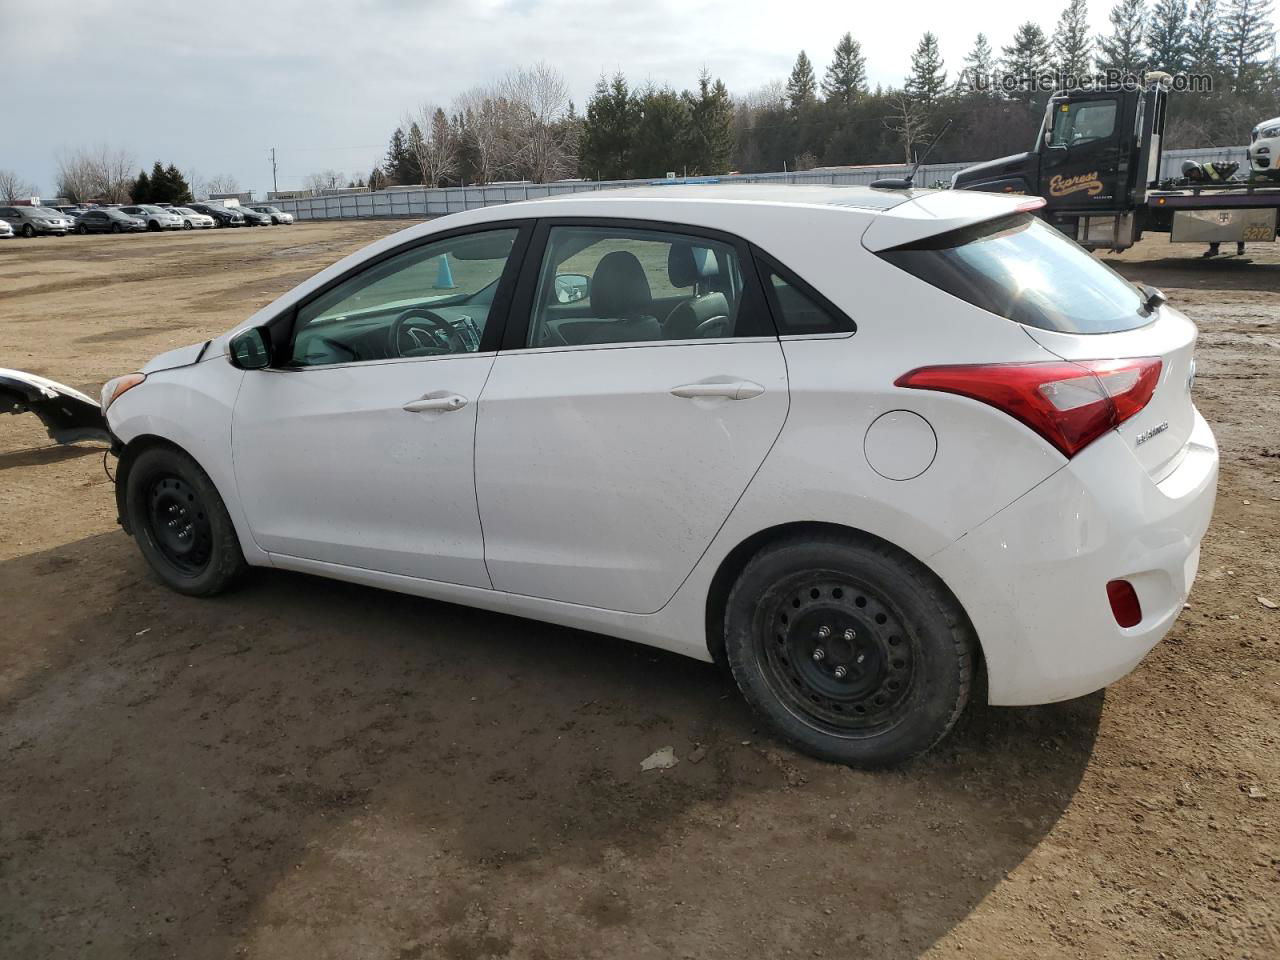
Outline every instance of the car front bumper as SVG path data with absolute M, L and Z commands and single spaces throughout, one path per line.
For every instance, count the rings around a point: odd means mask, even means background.
M 1256 171 L 1265 172 L 1270 172 L 1280 167 L 1280 137 L 1263 140 L 1259 140 L 1250 145 L 1248 152 L 1251 168 Z
M 1219 454 L 1211 429 L 1197 411 L 1194 429 L 1175 469 L 1157 483 L 1137 461 L 1127 441 L 1112 431 L 1018 500 L 930 559 L 931 565 L 958 597 L 976 629 L 987 664 L 990 703 L 1009 705 L 1048 703 L 1088 694 L 1126 675 L 1168 633 L 1183 607 L 1198 569 L 1201 542 L 1214 508 Z M 1143 619 L 1129 629 L 1118 626 L 1105 590 L 1108 581 L 1129 580 L 1139 598 Z

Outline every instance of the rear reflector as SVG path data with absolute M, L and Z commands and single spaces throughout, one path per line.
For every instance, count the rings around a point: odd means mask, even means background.
M 1155 357 L 1139 359 L 933 366 L 914 369 L 895 380 L 897 386 L 958 394 L 993 406 L 1031 428 L 1069 458 L 1108 431 L 1138 413 L 1150 401 L 1159 379 L 1162 361 Z
M 1134 626 L 1140 622 L 1142 618 L 1140 603 L 1133 586 L 1127 580 L 1114 580 L 1107 583 L 1107 594 L 1116 623 L 1123 628 L 1128 628 Z

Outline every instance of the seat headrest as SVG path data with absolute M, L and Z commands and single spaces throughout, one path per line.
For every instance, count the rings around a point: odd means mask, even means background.
M 668 262 L 668 278 L 673 287 L 680 288 L 693 286 L 697 281 L 718 275 L 719 271 L 716 255 L 710 248 L 693 246 L 687 243 L 674 243 L 669 247 Z
M 645 272 L 637 257 L 628 251 L 613 251 L 602 258 L 596 268 L 591 284 L 591 300 L 593 313 L 602 318 L 624 318 L 645 314 L 651 309 L 652 296 Z

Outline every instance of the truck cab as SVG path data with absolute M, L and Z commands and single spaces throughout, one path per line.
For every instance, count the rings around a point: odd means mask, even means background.
M 970 167 L 956 174 L 951 185 L 956 189 L 1032 194 L 1046 199 L 1042 215 L 1061 230 L 1086 245 L 1121 249 L 1136 241 L 1134 215 L 1158 180 L 1166 98 L 1164 75 L 1150 76 L 1145 89 L 1132 85 L 1062 92 L 1050 97 L 1032 150 Z

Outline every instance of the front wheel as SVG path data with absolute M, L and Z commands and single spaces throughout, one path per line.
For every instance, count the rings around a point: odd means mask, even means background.
M 189 230 L 193 229 L 192 223 L 188 220 L 184 220 L 182 229 Z
M 35 236 L 35 230 L 31 224 L 23 224 L 22 233 L 25 238 L 30 239 Z
M 126 482 L 126 503 L 131 528 L 145 559 L 163 583 L 178 592 L 195 596 L 208 596 L 221 592 L 243 573 L 247 566 L 225 505 L 207 474 L 186 454 L 168 447 L 154 447 L 140 453 L 129 470 Z
M 768 719 L 778 733 L 800 749 L 821 758 L 854 766 L 877 767 L 905 762 L 926 752 L 950 730 L 967 703 L 972 679 L 975 639 L 966 615 L 945 587 L 912 557 L 885 543 L 851 536 L 819 535 L 781 542 L 767 548 L 749 562 L 731 592 L 726 611 L 726 655 L 735 679 L 749 704 Z
M 117 234 L 122 233 L 122 227 L 120 223 L 114 223 L 111 228 L 111 232 Z
M 82 236 L 87 235 L 88 231 L 86 226 L 82 225 L 78 225 L 76 229 L 77 234 Z

